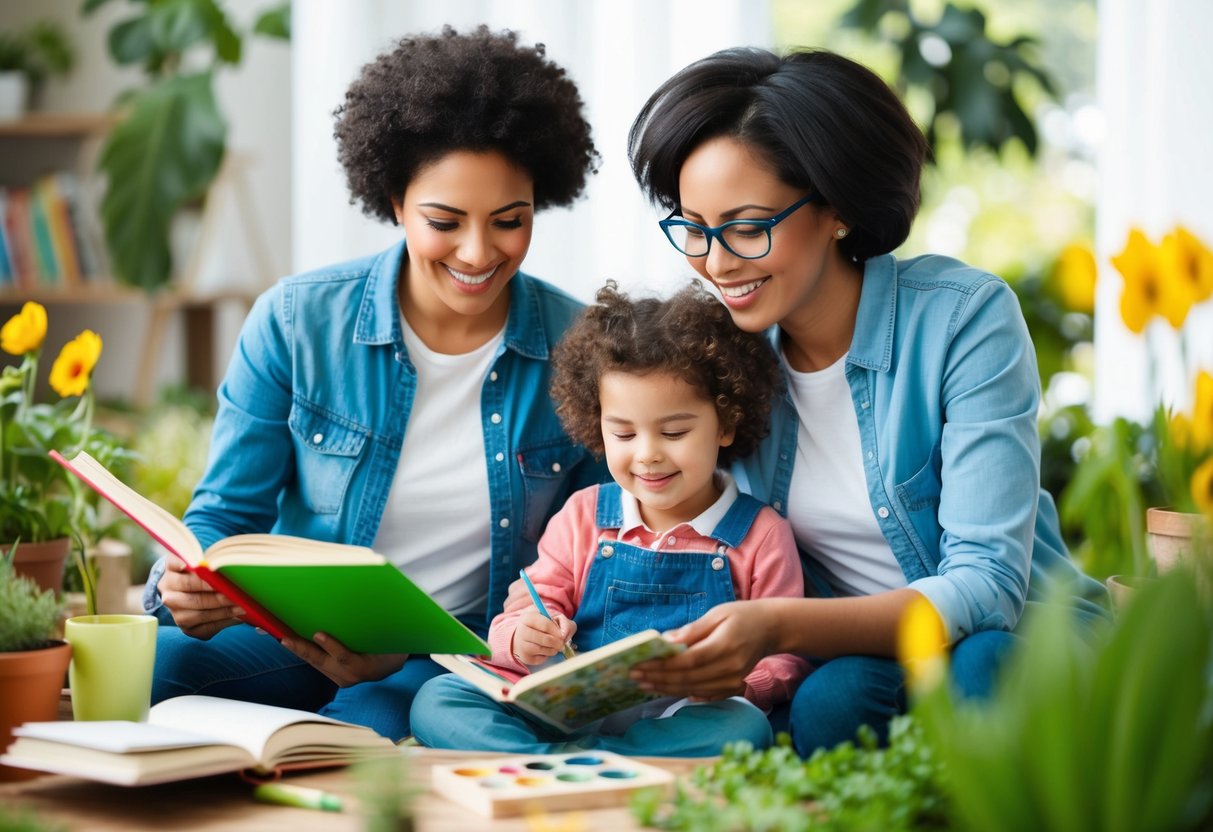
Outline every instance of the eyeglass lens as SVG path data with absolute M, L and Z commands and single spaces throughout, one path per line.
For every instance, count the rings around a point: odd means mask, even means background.
M 765 256 L 770 248 L 770 232 L 765 226 L 739 222 L 728 226 L 722 230 L 721 234 L 729 249 L 738 256 L 754 258 Z M 693 226 L 676 225 L 668 229 L 675 246 L 687 256 L 701 256 L 707 253 L 709 246 L 709 238 L 700 228 Z

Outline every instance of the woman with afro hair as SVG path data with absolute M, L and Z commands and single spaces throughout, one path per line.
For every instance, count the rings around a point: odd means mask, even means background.
M 645 630 L 683 627 L 714 607 L 737 599 L 801 597 L 804 582 L 790 525 L 773 509 L 741 492 L 721 466 L 752 451 L 766 433 L 771 405 L 780 383 L 777 361 L 762 335 L 739 330 L 723 305 L 696 283 L 667 300 L 627 298 L 608 283 L 555 351 L 552 394 L 568 433 L 606 460 L 614 482 L 579 490 L 553 518 L 539 544 L 539 560 L 526 571 L 550 619 L 530 599 L 511 599 L 490 628 L 489 641 L 499 675 L 517 678 L 551 659 L 572 637 L 586 651 Z M 802 658 L 786 654 L 763 657 L 748 673 L 738 696 L 704 704 L 662 696 L 615 713 L 572 734 L 561 733 L 512 706 L 499 703 L 457 675 L 429 680 L 416 698 L 412 719 L 417 740 L 430 747 L 522 753 L 550 753 L 593 748 L 622 754 L 691 757 L 719 755 L 727 742 L 746 740 L 759 749 L 770 744 L 773 734 L 764 712 L 789 700 L 809 668 Z
M 535 211 L 569 204 L 580 195 L 597 157 L 576 85 L 537 46 L 523 46 L 513 32 L 493 33 L 483 26 L 472 32 L 407 37 L 362 69 L 336 113 L 335 134 L 352 197 L 368 215 L 402 226 L 402 240 L 384 252 L 284 279 L 259 298 L 246 321 L 221 388 L 208 466 L 184 519 L 203 547 L 237 533 L 271 532 L 373 547 L 469 627 L 483 635 L 522 565 L 534 561 L 540 531 L 571 492 L 603 478 L 605 469 L 563 432 L 548 395 L 550 351 L 582 306 L 557 288 L 518 271 L 530 244 Z M 396 740 L 410 734 L 409 709 L 417 688 L 442 669 L 426 656 L 355 654 L 324 633 L 279 642 L 241 622 L 240 610 L 171 560 L 156 564 L 143 603 L 161 619 L 152 700 L 197 693 L 305 709 L 363 725 Z

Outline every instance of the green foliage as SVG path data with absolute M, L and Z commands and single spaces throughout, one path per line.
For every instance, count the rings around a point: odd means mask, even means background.
M 61 26 L 51 21 L 40 21 L 21 31 L 0 32 L 0 71 L 19 71 L 24 73 L 33 85 L 48 77 L 67 74 L 74 66 L 75 52 L 74 47 Z
M 914 709 L 950 773 L 957 828 L 985 830 L 1175 830 L 1207 828 L 1213 806 L 1213 604 L 1199 596 L 1192 574 L 1178 570 L 1142 588 L 1113 628 L 1092 635 L 1065 604 L 1042 604 L 1026 623 L 1025 639 L 992 702 L 953 705 L 944 686 L 917 701 Z
M 934 104 L 925 129 L 928 142 L 935 148 L 941 121 L 952 117 L 958 122 L 961 139 L 966 149 L 985 147 L 997 151 L 1012 139 L 1019 139 L 1030 154 L 1035 155 L 1038 143 L 1036 128 L 1018 100 L 1016 87 L 1027 80 L 1052 97 L 1055 88 L 1049 73 L 1036 60 L 1037 39 L 1021 35 L 1005 43 L 996 42 L 986 33 L 986 17 L 980 10 L 947 3 L 939 20 L 931 23 L 915 17 L 909 0 L 859 0 L 840 20 L 840 26 L 858 28 L 893 42 L 900 55 L 899 87 L 904 94 L 911 87 L 928 92 Z M 897 19 L 894 25 L 883 24 L 889 15 Z
M 125 93 L 119 100 L 125 110 L 121 121 L 107 137 L 98 164 L 108 180 L 101 211 L 106 240 L 117 277 L 125 282 L 152 290 L 165 284 L 173 273 L 168 231 L 173 215 L 182 206 L 202 198 L 218 172 L 226 149 L 227 125 L 218 108 L 214 92 L 214 71 L 220 66 L 240 63 L 244 35 L 234 26 L 217 0 L 128 0 L 136 9 L 134 15 L 115 24 L 109 34 L 110 54 L 119 65 L 140 65 L 149 76 L 147 87 Z M 253 31 L 275 37 L 289 37 L 289 9 L 280 4 L 260 16 Z M 88 15 L 110 0 L 85 0 L 82 11 Z M 200 71 L 186 71 L 183 66 L 200 60 L 208 65 Z
M 52 637 L 55 625 L 63 609 L 63 603 L 52 590 L 42 591 L 32 579 L 16 575 L 12 560 L 14 552 L 0 557 L 0 652 L 12 652 L 36 649 L 46 644 Z
M 783 734 L 774 748 L 756 752 L 746 742 L 727 746 L 720 760 L 691 774 L 691 788 L 680 785 L 671 804 L 665 803 L 658 792 L 642 792 L 632 802 L 633 814 L 645 825 L 664 829 L 709 832 L 828 830 L 869 830 L 885 832 L 946 827 L 948 804 L 944 774 L 937 755 L 912 717 L 898 717 L 892 721 L 888 748 L 878 748 L 874 732 L 864 727 L 856 744 L 848 742 L 829 750 L 820 750 L 807 760 L 800 760 Z
M 0 829 L 4 832 L 67 832 L 67 827 L 56 822 L 44 821 L 32 809 L 4 806 L 0 806 Z

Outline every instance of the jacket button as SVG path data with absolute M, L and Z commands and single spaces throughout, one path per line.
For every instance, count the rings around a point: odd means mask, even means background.
M 504 528 L 508 528 L 510 524 L 509 518 L 501 518 L 499 522 L 500 527 Z
M 504 455 L 502 452 L 498 452 L 495 456 L 496 461 L 500 462 L 504 460 Z
M 711 568 L 715 571 L 721 571 L 724 567 L 724 559 L 721 557 L 714 557 L 711 563 Z
M 498 413 L 493 413 L 490 417 L 490 421 L 494 424 L 499 424 L 502 420 L 502 416 Z
M 604 558 L 609 558 L 613 556 L 614 552 L 614 547 L 607 545 L 609 546 L 602 546 L 601 553 Z
M 773 508 L 778 511 L 780 511 L 782 507 L 782 505 L 781 501 L 775 501 L 773 504 Z
M 890 512 L 887 508 L 882 506 L 878 509 L 877 513 L 880 518 L 884 519 L 888 517 Z
M 560 472 L 562 468 L 559 462 L 552 464 L 551 469 L 554 473 Z
M 494 381 L 493 382 L 497 381 L 498 377 L 498 373 L 496 371 L 492 371 L 489 376 L 490 381 Z
M 323 441 L 324 437 L 323 433 L 317 433 L 313 435 L 312 440 L 313 444 L 318 445 Z

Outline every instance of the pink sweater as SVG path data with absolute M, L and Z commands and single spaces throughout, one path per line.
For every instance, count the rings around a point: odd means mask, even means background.
M 526 570 L 549 612 L 573 618 L 579 607 L 600 540 L 618 539 L 630 544 L 669 552 L 692 550 L 714 552 L 717 541 L 701 535 L 687 523 L 656 536 L 641 525 L 630 529 L 599 529 L 595 524 L 598 485 L 574 493 L 562 509 L 551 519 L 538 545 L 539 560 Z M 803 578 L 790 524 L 769 507 L 763 507 L 739 548 L 727 551 L 734 593 L 738 600 L 768 597 L 803 597 Z M 810 668 L 805 660 L 787 653 L 764 657 L 746 678 L 745 697 L 764 710 L 789 699 Z M 494 619 L 488 632 L 493 665 L 525 674 L 529 670 L 512 656 L 511 648 L 519 614 L 532 606 L 529 599 L 519 598 Z

